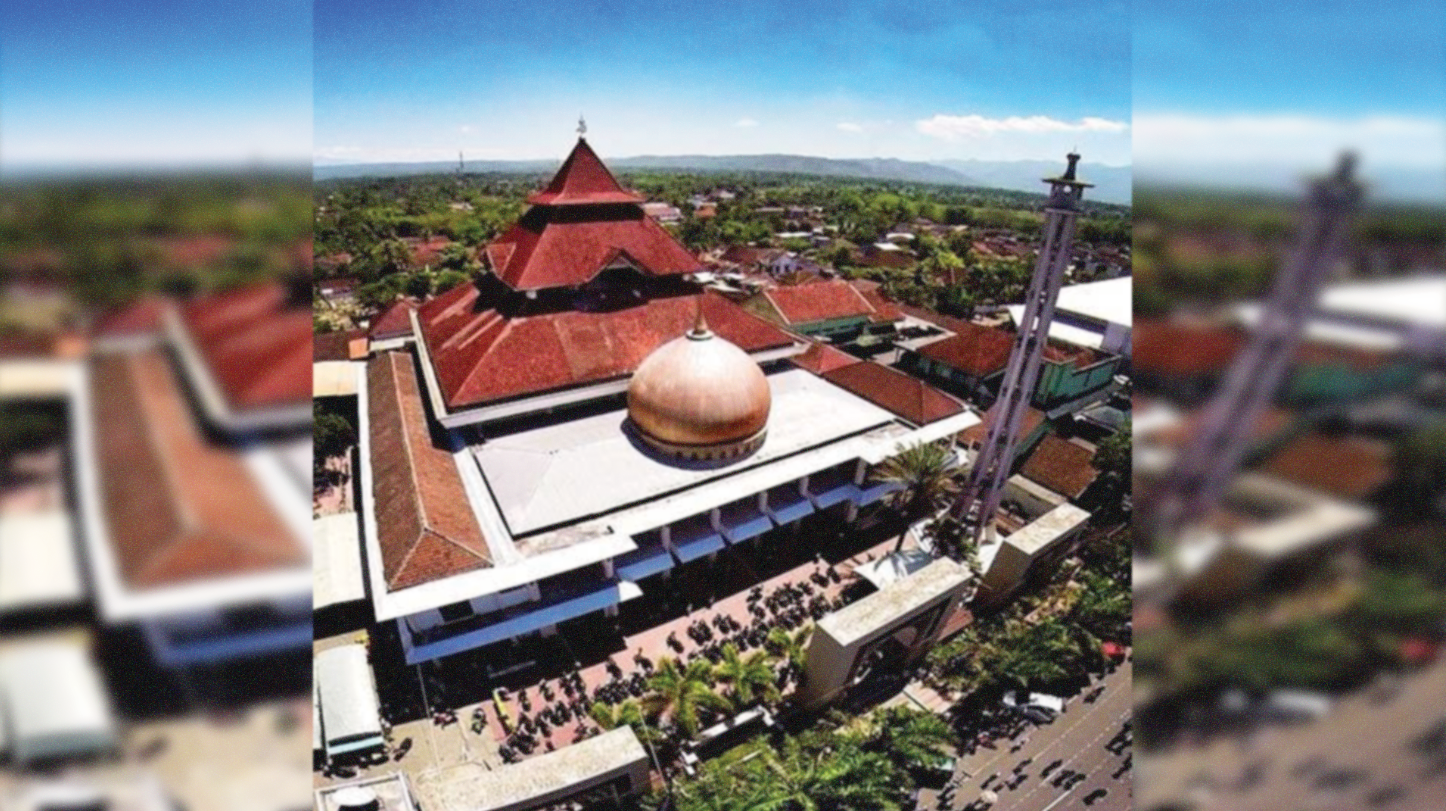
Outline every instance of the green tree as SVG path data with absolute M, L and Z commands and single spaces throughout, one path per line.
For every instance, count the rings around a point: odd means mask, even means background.
M 938 512 L 958 489 L 953 477 L 954 453 L 947 443 L 921 443 L 904 448 L 883 462 L 874 472 L 874 480 L 898 486 L 888 497 L 889 506 L 905 521 L 905 531 L 900 534 L 894 551 L 901 549 L 909 526 Z
M 865 751 L 881 753 L 902 773 L 908 773 L 936 765 L 942 756 L 947 756 L 958 743 L 952 729 L 942 717 L 934 713 L 900 705 L 879 710 L 864 719 L 863 732 L 858 742 Z
M 665 657 L 647 683 L 651 691 L 641 699 L 641 705 L 648 718 L 668 719 L 692 739 L 699 730 L 699 710 L 706 708 L 728 710 L 728 702 L 713 691 L 712 666 L 704 659 L 697 659 L 682 667 L 675 659 Z
M 760 699 L 769 703 L 778 701 L 779 693 L 775 683 L 776 677 L 767 652 L 762 650 L 755 651 L 745 657 L 741 655 L 736 645 L 729 643 L 723 649 L 721 662 L 716 666 L 715 673 L 718 681 L 729 686 L 734 711 L 739 712 L 757 703 Z

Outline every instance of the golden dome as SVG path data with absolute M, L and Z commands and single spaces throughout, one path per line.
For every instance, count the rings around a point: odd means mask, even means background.
M 689 459 L 712 460 L 738 457 L 754 451 L 763 441 L 771 404 L 771 393 L 765 374 L 755 361 L 734 344 L 714 335 L 703 321 L 701 313 L 693 330 L 662 345 L 645 358 L 631 379 L 627 394 L 629 418 L 649 445 L 667 455 Z

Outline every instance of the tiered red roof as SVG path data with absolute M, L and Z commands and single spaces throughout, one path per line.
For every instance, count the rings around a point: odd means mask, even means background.
M 643 203 L 644 198 L 623 188 L 584 139 L 580 137 L 574 148 L 550 183 L 545 189 L 530 196 L 527 202 L 538 205 L 556 205 L 626 203 Z
M 513 290 L 536 290 L 583 285 L 615 261 L 624 261 L 649 276 L 675 275 L 703 270 L 701 264 L 657 222 L 645 215 L 641 206 L 642 198 L 623 189 L 583 139 L 577 145 L 546 189 L 528 198 L 534 206 L 501 237 L 487 245 L 484 252 L 492 272 Z
M 750 353 L 793 344 L 789 334 L 714 293 L 652 299 L 624 309 L 599 312 L 568 311 L 512 317 L 480 303 L 477 286 L 466 283 L 423 304 L 418 312 L 419 325 L 448 408 L 471 406 L 630 375 L 653 349 L 683 333 L 693 325 L 699 300 L 710 329 Z
M 312 391 L 312 316 L 309 308 L 290 304 L 285 286 L 272 282 L 199 298 L 180 307 L 181 318 L 203 360 L 231 408 L 241 410 L 309 402 Z

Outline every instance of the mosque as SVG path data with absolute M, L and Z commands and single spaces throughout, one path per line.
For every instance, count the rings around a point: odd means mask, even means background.
M 981 420 L 959 401 L 911 420 L 888 407 L 889 394 L 846 389 L 794 362 L 812 344 L 696 283 L 700 262 L 642 210 L 643 198 L 622 187 L 581 136 L 562 167 L 514 225 L 482 250 L 484 269 L 476 278 L 437 296 L 411 312 L 411 339 L 348 365 L 357 397 L 364 591 L 378 622 L 395 621 L 408 665 L 486 648 L 487 667 L 500 670 L 526 662 L 529 639 L 561 633 L 580 640 L 631 604 L 668 599 L 686 582 L 744 550 L 806 544 L 823 533 L 879 520 L 889 487 L 869 476 L 874 467 L 909 444 L 952 439 Z M 930 620 L 908 637 L 923 640 L 939 630 L 941 602 L 909 607 Z M 956 601 L 963 581 L 953 574 L 939 594 Z

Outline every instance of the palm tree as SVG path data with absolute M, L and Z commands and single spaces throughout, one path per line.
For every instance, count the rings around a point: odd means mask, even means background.
M 877 753 L 867 752 L 846 738 L 833 738 L 830 746 L 816 748 L 800 745 L 798 738 L 789 738 L 781 757 L 770 751 L 756 761 L 761 763 L 752 776 L 762 783 L 762 802 L 755 807 L 779 810 L 818 811 L 893 811 L 900 808 L 904 795 L 904 783 L 888 759 Z
M 904 706 L 895 706 L 873 713 L 865 722 L 865 733 L 859 742 L 864 750 L 882 754 L 904 773 L 923 768 L 936 766 L 944 755 L 951 751 L 957 743 L 950 725 L 940 715 Z
M 797 679 L 803 674 L 806 664 L 807 644 L 813 631 L 812 624 L 801 627 L 792 634 L 782 627 L 775 627 L 769 633 L 765 642 L 767 650 L 784 665 L 785 672 L 790 679 Z
M 734 712 L 738 712 L 756 703 L 759 698 L 771 703 L 778 700 L 779 692 L 775 683 L 776 677 L 767 652 L 760 650 L 743 657 L 736 646 L 731 643 L 724 647 L 722 660 L 715 669 L 715 676 L 719 682 L 729 685 Z
M 957 490 L 952 473 L 954 454 L 947 442 L 927 443 L 921 442 L 908 447 L 884 461 L 874 472 L 874 478 L 880 482 L 900 485 L 899 489 L 887 496 L 890 507 L 905 520 L 905 529 L 899 538 L 894 551 L 901 549 L 909 526 L 922 519 L 937 513 Z
M 699 709 L 704 707 L 727 710 L 728 702 L 712 690 L 712 666 L 701 658 L 681 667 L 675 659 L 665 657 L 648 681 L 651 692 L 642 698 L 641 705 L 647 716 L 656 719 L 667 717 L 691 739 L 699 730 Z

